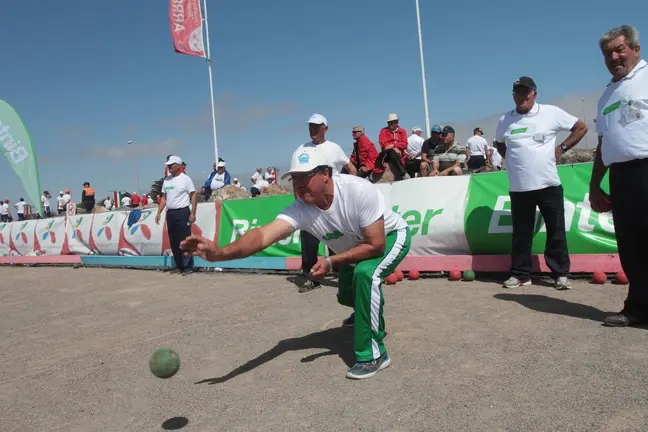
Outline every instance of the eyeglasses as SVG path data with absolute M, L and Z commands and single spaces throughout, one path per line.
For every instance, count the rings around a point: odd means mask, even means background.
M 309 182 L 312 178 L 313 177 L 321 171 L 317 170 L 315 170 L 307 173 L 291 174 L 291 175 L 288 179 L 289 182 L 294 183 L 292 182 L 299 184 L 305 184 Z

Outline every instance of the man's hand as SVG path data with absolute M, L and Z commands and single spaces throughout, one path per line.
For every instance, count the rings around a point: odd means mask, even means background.
M 395 147 L 393 147 L 393 150 L 399 155 L 403 154 L 402 153 L 401 150 Z
M 562 148 L 559 146 L 555 148 L 555 157 L 556 163 L 558 163 L 563 152 Z
M 359 171 L 364 172 L 369 171 L 369 169 L 365 166 L 364 165 L 360 167 L 359 170 Z
M 221 254 L 222 249 L 217 246 L 217 244 L 203 237 L 193 235 L 188 237 L 180 243 L 180 247 L 184 252 L 185 255 L 197 256 L 209 261 L 218 261 Z
M 189 220 L 191 224 L 195 223 L 196 219 L 196 217 L 194 213 L 192 213 L 194 212 L 190 213 Z
M 155 218 L 155 222 L 158 226 L 160 224 L 160 220 L 161 216 L 158 212 Z
M 438 176 L 439 174 L 438 170 L 432 170 L 432 173 L 431 171 L 430 176 Z
M 325 257 L 319 257 L 316 263 L 311 269 L 310 276 L 314 279 L 322 279 L 325 275 L 329 273 L 330 269 L 327 261 Z
M 591 208 L 595 211 L 599 213 L 609 212 L 612 208 L 611 203 L 610 196 L 602 190 L 600 186 L 596 186 L 590 185 L 589 198 Z

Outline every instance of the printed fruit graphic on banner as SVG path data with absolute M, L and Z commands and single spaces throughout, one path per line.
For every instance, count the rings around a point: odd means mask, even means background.
M 83 217 L 80 217 L 72 226 L 72 239 L 78 239 L 79 242 L 83 242 L 83 239 L 82 232 L 79 228 L 83 220 Z
M 110 241 L 112 238 L 112 231 L 110 227 L 107 225 L 110 223 L 114 216 L 114 214 L 112 214 L 106 218 L 103 222 L 103 227 L 98 230 L 97 235 L 100 236 L 103 234 L 105 234 L 106 239 Z

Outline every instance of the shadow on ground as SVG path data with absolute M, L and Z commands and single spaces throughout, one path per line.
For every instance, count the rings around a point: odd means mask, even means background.
M 303 286 L 307 281 L 308 279 L 302 275 L 291 275 L 286 277 L 286 280 L 299 288 Z M 333 287 L 338 288 L 338 282 L 327 278 L 318 281 L 321 285 L 329 287 Z
M 162 423 L 162 428 L 165 430 L 178 430 L 184 428 L 189 422 L 189 420 L 185 417 L 174 417 L 169 419 Z
M 493 297 L 500 300 L 516 302 L 523 306 L 536 311 L 561 315 L 601 322 L 607 317 L 614 314 L 614 312 L 605 312 L 597 308 L 590 306 L 565 300 L 542 295 L 530 294 L 497 294 Z
M 348 328 L 338 327 L 314 333 L 301 337 L 282 340 L 275 347 L 242 365 L 232 371 L 224 376 L 205 379 L 194 384 L 217 384 L 225 382 L 264 364 L 274 359 L 287 352 L 292 351 L 315 349 L 323 349 L 328 350 L 323 352 L 310 355 L 301 359 L 301 363 L 306 363 L 311 362 L 321 357 L 331 355 L 338 355 L 346 365 L 350 367 L 355 364 L 355 355 L 353 351 L 353 333 Z

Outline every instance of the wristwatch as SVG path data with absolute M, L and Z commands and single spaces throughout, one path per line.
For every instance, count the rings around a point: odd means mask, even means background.
M 569 146 L 568 148 L 565 144 L 561 144 L 560 147 L 563 153 L 564 153 L 569 150 Z

